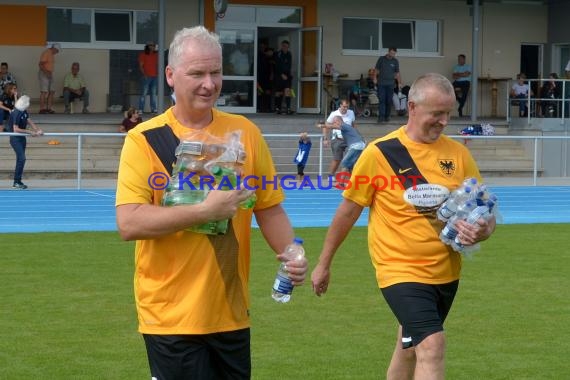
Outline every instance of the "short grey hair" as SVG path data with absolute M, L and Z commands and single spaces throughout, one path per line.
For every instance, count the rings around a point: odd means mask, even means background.
M 417 104 L 421 103 L 425 100 L 426 94 L 426 90 L 429 88 L 435 88 L 439 93 L 455 97 L 455 94 L 453 86 L 449 80 L 444 76 L 438 73 L 428 73 L 420 76 L 413 82 L 408 95 L 408 100 Z
M 175 68 L 179 62 L 186 44 L 190 41 L 198 42 L 202 47 L 212 47 L 218 49 L 221 54 L 222 48 L 219 40 L 219 36 L 200 25 L 189 28 L 184 28 L 176 32 L 169 48 L 168 65 Z

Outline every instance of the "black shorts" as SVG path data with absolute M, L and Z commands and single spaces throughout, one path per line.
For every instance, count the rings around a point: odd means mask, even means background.
M 450 309 L 457 291 L 459 281 L 455 281 L 447 284 L 433 285 L 409 282 L 397 284 L 381 289 L 383 296 L 402 327 L 402 347 L 405 349 L 417 345 L 428 336 L 438 332 L 443 331 L 443 324 Z
M 290 90 L 292 83 L 292 77 L 288 75 L 287 79 L 283 79 L 280 74 L 276 74 L 276 78 L 274 81 L 275 85 L 275 89 L 277 92 L 281 92 L 285 89 L 289 88 Z
M 143 334 L 146 347 L 152 377 L 159 379 L 174 379 L 178 380 L 193 379 L 251 379 L 250 328 L 241 330 L 201 335 L 155 335 Z
M 297 164 L 297 175 L 302 176 L 304 176 L 304 171 L 305 165 L 303 164 Z

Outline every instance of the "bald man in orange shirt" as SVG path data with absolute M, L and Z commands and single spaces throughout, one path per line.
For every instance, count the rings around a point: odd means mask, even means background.
M 40 109 L 39 113 L 44 114 L 48 113 L 52 114 L 56 112 L 52 108 L 54 91 L 53 87 L 54 77 L 54 72 L 55 56 L 59 51 L 61 47 L 59 43 L 55 43 L 41 53 L 39 64 L 39 71 L 38 75 L 40 91 Z

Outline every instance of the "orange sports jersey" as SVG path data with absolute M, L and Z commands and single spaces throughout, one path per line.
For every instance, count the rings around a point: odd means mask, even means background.
M 370 207 L 368 226 L 369 253 L 376 272 L 377 282 L 381 288 L 404 282 L 418 282 L 430 284 L 441 284 L 458 280 L 461 268 L 461 259 L 459 254 L 440 241 L 439 235 L 445 223 L 437 220 L 436 211 L 448 192 L 460 186 L 465 178 L 474 177 L 481 181 L 480 173 L 473 158 L 465 146 L 443 135 L 433 144 L 422 144 L 410 140 L 402 128 L 372 142 L 365 148 L 352 173 L 352 186 L 343 192 L 344 197 L 364 207 Z M 367 176 L 375 186 L 368 184 L 355 186 L 357 176 Z
M 252 210 L 239 210 L 231 221 L 228 232 L 224 235 L 207 235 L 184 231 L 150 240 L 136 241 L 134 285 L 140 332 L 151 334 L 204 334 L 235 330 L 249 327 L 249 296 L 248 287 L 250 260 L 250 234 Z M 172 148 L 172 136 L 179 138 L 186 133 L 194 131 L 180 125 L 169 108 L 165 113 L 139 125 L 128 132 L 121 155 L 116 196 L 116 206 L 127 204 L 148 204 L 159 205 L 164 191 L 151 189 L 148 178 L 155 172 L 167 173 L 165 165 L 150 144 L 151 140 L 160 141 L 159 146 L 170 146 L 168 150 L 173 160 L 175 144 Z M 248 180 L 248 186 L 259 185 L 255 209 L 264 209 L 281 203 L 284 198 L 282 191 L 276 186 L 262 186 L 261 177 L 275 177 L 273 161 L 266 143 L 257 127 L 244 117 L 214 110 L 212 123 L 203 130 L 214 136 L 224 137 L 230 131 L 241 130 L 241 139 L 247 154 L 242 175 L 252 175 L 260 178 L 258 183 Z

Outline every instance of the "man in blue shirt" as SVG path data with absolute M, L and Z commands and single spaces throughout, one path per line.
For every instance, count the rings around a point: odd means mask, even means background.
M 328 124 L 320 124 L 319 127 L 324 128 L 337 129 L 341 131 L 348 147 L 348 151 L 340 163 L 341 169 L 346 172 L 352 172 L 355 164 L 366 145 L 365 140 L 356 128 L 344 122 L 342 116 L 336 115 L 333 119 L 332 123 Z
M 396 81 L 398 88 L 402 88 L 402 83 L 400 75 L 399 64 L 398 60 L 395 58 L 397 51 L 397 47 L 390 47 L 387 54 L 379 58 L 375 66 L 376 72 L 378 76 L 378 86 L 379 110 L 378 122 L 388 122 L 390 118 L 394 86 L 394 81 Z
M 467 98 L 469 92 L 471 80 L 471 72 L 472 70 L 471 65 L 465 64 L 466 57 L 463 53 L 458 56 L 458 64 L 454 66 L 453 73 L 453 78 L 454 80 L 453 85 L 455 90 L 456 98 L 459 103 L 458 113 L 461 118 L 463 115 L 463 108 Z

